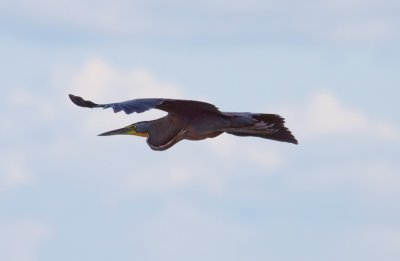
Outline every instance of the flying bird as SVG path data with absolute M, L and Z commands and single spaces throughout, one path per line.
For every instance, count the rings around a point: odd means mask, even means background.
M 199 101 L 157 98 L 137 99 L 116 103 L 98 104 L 70 94 L 69 96 L 72 102 L 80 107 L 97 108 L 112 108 L 115 113 L 123 111 L 127 114 L 135 113 L 140 113 L 152 109 L 156 109 L 163 110 L 169 114 L 156 120 L 138 122 L 125 127 L 100 134 L 99 136 L 120 135 L 131 135 L 147 137 L 147 143 L 152 150 L 161 151 L 168 149 L 181 140 L 200 140 L 217 137 L 224 132 L 238 136 L 250 136 L 297 144 L 299 143 L 289 130 L 284 126 L 285 120 L 281 116 L 274 114 L 255 113 L 243 112 L 222 112 L 216 107 L 209 103 Z

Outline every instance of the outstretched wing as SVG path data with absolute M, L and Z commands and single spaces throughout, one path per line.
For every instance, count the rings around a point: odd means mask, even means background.
M 127 114 L 135 113 L 140 113 L 154 108 L 169 112 L 180 114 L 195 113 L 204 111 L 211 112 L 219 112 L 218 108 L 211 104 L 203 102 L 197 101 L 188 100 L 166 99 L 159 98 L 137 99 L 116 103 L 102 104 L 97 104 L 91 101 L 84 100 L 83 98 L 70 94 L 69 96 L 72 102 L 78 106 L 92 108 L 96 108 L 100 107 L 105 109 L 108 108 L 112 108 L 115 113 L 123 111 Z

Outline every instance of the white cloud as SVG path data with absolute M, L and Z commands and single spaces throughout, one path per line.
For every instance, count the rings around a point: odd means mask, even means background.
M 150 165 L 145 169 L 140 169 L 127 175 L 121 175 L 120 178 L 124 187 L 132 194 L 139 194 L 151 192 L 164 194 L 165 193 L 183 188 L 200 187 L 214 194 L 219 194 L 223 192 L 224 188 L 224 183 L 226 180 L 226 176 L 222 173 L 217 173 L 210 171 L 210 169 L 206 167 L 202 167 L 201 164 L 190 162 L 191 160 L 180 155 L 181 161 L 179 165 L 170 155 L 169 162 L 151 166 Z M 194 170 L 193 166 L 197 166 Z M 207 164 L 204 161 L 203 164 Z
M 342 105 L 332 94 L 321 92 L 313 96 L 307 108 L 307 115 L 309 118 L 308 127 L 312 134 L 329 134 L 341 132 L 357 132 L 366 130 L 368 124 L 365 116 L 360 112 L 352 108 Z
M 283 165 L 284 161 L 283 156 L 277 151 L 272 149 L 265 146 L 265 142 L 266 143 L 270 142 L 264 140 L 264 144 L 259 142 L 257 143 L 252 142 L 251 138 L 243 138 L 234 136 L 232 135 L 224 134 L 214 139 L 206 142 L 209 148 L 218 158 L 222 159 L 227 162 L 236 162 L 239 160 L 243 160 L 253 165 L 263 168 L 267 172 L 273 171 L 277 169 Z
M 368 43 L 372 42 L 387 41 L 394 39 L 398 35 L 399 31 L 397 30 L 395 25 L 389 22 L 383 21 L 361 21 L 363 22 L 355 23 L 349 22 L 344 24 L 340 24 L 334 27 L 333 31 L 331 33 L 330 38 L 336 42 L 342 43 L 355 42 L 364 42 Z
M 258 234 L 255 233 L 241 223 L 214 213 L 208 209 L 204 209 L 188 204 L 185 199 L 173 199 L 165 199 L 166 207 L 158 214 L 146 220 L 145 223 L 138 226 L 134 223 L 129 229 L 133 232 L 130 234 L 135 235 L 139 232 L 142 236 L 139 244 L 151 245 L 153 250 L 148 253 L 151 260 L 240 260 L 244 260 L 251 255 L 247 250 L 252 247 L 251 239 Z M 263 260 L 272 260 L 267 258 L 264 256 Z M 231 251 L 235 249 L 238 251 Z
M 233 12 L 237 13 L 252 12 L 256 11 L 265 10 L 271 8 L 276 4 L 274 0 L 220 0 L 216 1 L 210 0 L 194 0 L 189 3 L 196 7 L 200 7 L 205 8 L 210 10 L 214 10 L 226 12 Z M 188 1 L 176 0 L 170 2 L 175 2 L 179 4 L 187 4 Z
M 180 89 L 175 84 L 162 82 L 155 78 L 149 71 L 139 68 L 124 69 L 116 68 L 99 58 L 93 58 L 86 61 L 74 71 L 66 73 L 55 72 L 54 81 L 65 83 L 66 93 L 71 93 L 93 101 L 99 103 L 118 102 L 138 98 L 166 98 L 171 97 L 180 99 L 183 95 Z M 134 116 L 137 121 L 150 118 L 156 118 L 166 113 L 156 110 L 149 111 L 144 114 L 136 114 L 128 117 L 122 113 L 114 114 L 110 109 L 108 113 L 104 112 L 92 112 L 87 115 L 88 109 L 81 114 L 84 118 L 81 119 L 84 124 L 87 131 L 91 132 L 103 130 L 105 126 L 116 126 L 121 127 L 132 123 L 130 121 Z M 68 103 L 68 107 L 75 106 L 71 103 Z M 76 109 L 85 110 L 82 107 Z
M 400 186 L 400 177 L 398 174 L 400 170 L 398 166 L 390 165 L 386 163 L 368 163 L 368 164 L 348 166 L 340 164 L 336 167 L 325 168 L 321 168 L 307 172 L 300 176 L 298 175 L 290 175 L 290 183 L 296 187 L 308 189 L 321 189 L 321 190 L 333 188 L 344 184 L 351 185 L 355 188 L 358 188 L 360 191 L 367 192 L 372 196 L 386 196 L 395 193 L 400 194 L 397 188 Z
M 0 128 L 0 134 L 3 138 L 3 145 L 0 149 L 0 191 L 7 191 L 22 187 L 31 184 L 34 180 L 34 176 L 28 164 L 29 155 L 28 151 L 36 144 L 34 138 L 38 137 L 43 133 L 38 131 L 39 127 L 45 133 L 49 129 L 43 130 L 44 126 L 49 126 L 46 124 L 53 124 L 60 112 L 60 108 L 56 102 L 24 86 L 19 86 L 14 89 L 4 94 L 4 104 L 5 110 L 1 111 L 0 115 L 2 119 L 2 128 Z
M 392 143 L 400 143 L 400 131 L 389 123 L 372 118 L 368 114 L 349 105 L 344 104 L 336 97 L 330 93 L 323 91 L 317 93 L 311 97 L 302 105 L 298 105 L 287 110 L 287 120 L 293 128 L 294 133 L 298 135 L 302 145 L 302 140 L 309 142 L 319 137 L 325 139 L 323 146 L 332 147 L 329 138 L 340 136 L 345 137 L 345 142 L 350 141 L 357 138 L 357 142 L 364 140 L 374 141 L 369 145 L 363 144 L 362 148 L 378 155 L 365 162 L 359 156 L 367 152 L 357 152 L 359 145 L 355 146 L 347 146 L 343 144 L 337 144 L 333 147 L 343 146 L 340 151 L 328 151 L 323 147 L 316 147 L 320 153 L 329 153 L 330 159 L 323 165 L 318 164 L 313 167 L 306 169 L 302 175 L 287 175 L 287 182 L 292 186 L 300 189 L 321 190 L 335 189 L 350 186 L 368 200 L 390 200 L 395 196 L 399 196 L 400 176 L 400 170 L 397 163 L 383 157 L 387 153 L 384 145 L 375 148 L 370 146 L 377 146 L 377 142 L 388 141 Z M 353 161 L 346 160 L 345 155 L 349 158 L 355 157 Z M 311 147 L 319 146 L 318 142 Z M 350 154 L 356 152 L 357 156 Z
M 5 191 L 29 184 L 32 182 L 33 177 L 26 166 L 22 155 L 8 152 L 6 153 L 1 153 L 0 168 L 0 191 Z
M 180 37 L 185 36 L 200 37 L 236 36 L 247 37 L 251 35 L 259 37 L 261 35 L 286 39 L 295 35 L 308 39 L 318 39 L 336 42 L 363 42 L 367 41 L 386 42 L 399 37 L 398 20 L 392 17 L 391 11 L 398 7 L 395 1 L 388 0 L 382 1 L 342 1 L 326 2 L 304 1 L 298 4 L 288 1 L 237 0 L 203 1 L 198 0 L 190 1 L 174 0 L 164 1 L 160 4 L 138 0 L 131 1 L 119 0 L 112 2 L 99 2 L 91 0 L 81 1 L 76 0 L 66 1 L 60 1 L 40 0 L 35 2 L 23 0 L 14 1 L 2 0 L 0 4 L 5 13 L 13 15 L 15 20 L 37 25 L 41 27 L 46 26 L 70 27 L 92 33 L 105 33 L 113 36 L 120 35 L 159 35 L 173 37 Z M 186 14 L 176 16 L 177 13 Z M 376 15 L 375 10 L 380 10 Z
M 348 245 L 356 252 L 363 253 L 363 260 L 376 260 L 395 261 L 400 258 L 400 227 L 382 224 L 377 224 L 375 225 L 371 225 L 354 230 L 353 234 L 348 236 L 345 240 Z
M 58 107 L 56 103 L 41 96 L 27 87 L 26 86 L 17 88 L 9 93 L 6 100 L 8 104 L 8 108 L 13 111 L 14 114 L 17 111 L 21 111 L 26 113 L 30 112 L 29 113 L 32 119 L 34 118 L 37 121 L 50 121 L 54 119 L 57 115 L 58 111 Z
M 344 13 L 349 13 L 349 12 L 353 13 L 358 11 L 379 10 L 391 8 L 395 8 L 399 6 L 399 2 L 395 0 L 386 0 L 379 2 L 377 2 L 373 0 L 338 0 L 334 1 L 328 1 L 325 3 L 327 7 L 334 10 L 339 11 L 343 14 Z
M 182 97 L 182 93 L 176 85 L 162 82 L 156 79 L 150 72 L 140 68 L 138 69 L 123 69 L 115 68 L 102 59 L 98 58 L 92 58 L 87 61 L 71 76 L 72 80 L 70 83 L 70 90 L 76 94 L 100 100 L 113 99 L 149 98 L 152 97 Z
M 138 4 L 141 1 L 118 1 L 114 2 L 80 1 L 75 0 L 67 1 L 63 1 L 39 0 L 34 3 L 30 1 L 22 0 L 12 1 L 2 0 L 0 5 L 4 10 L 8 10 L 8 13 L 22 16 L 27 20 L 32 20 L 36 23 L 42 23 L 46 21 L 52 21 L 52 23 L 79 27 L 88 30 L 100 32 L 114 33 L 125 33 L 131 31 L 141 32 L 149 25 L 149 21 L 143 16 L 143 11 Z
M 400 139 L 400 134 L 399 130 L 392 126 L 391 124 L 387 123 L 379 123 L 378 127 L 377 125 L 376 128 L 376 133 L 380 136 L 388 140 L 399 141 Z
M 324 135 L 335 135 L 342 134 L 360 136 L 372 136 L 383 139 L 391 140 L 396 142 L 400 141 L 400 131 L 391 124 L 387 122 L 374 119 L 370 117 L 365 113 L 349 105 L 344 104 L 337 99 L 333 94 L 325 91 L 320 91 L 307 100 L 305 104 L 299 105 L 295 109 L 294 107 L 286 109 L 288 117 L 288 123 L 295 125 L 293 129 L 299 132 L 302 137 L 309 138 Z
M 163 152 L 162 159 L 158 164 L 150 164 L 144 169 L 138 169 L 127 176 L 123 175 L 119 177 L 127 190 L 134 194 L 152 191 L 155 193 L 164 193 L 174 191 L 181 189 L 196 188 L 200 188 L 217 197 L 223 196 L 227 195 L 232 179 L 239 175 L 243 175 L 248 177 L 254 174 L 249 170 L 256 170 L 266 176 L 274 175 L 275 171 L 283 166 L 284 159 L 281 153 L 265 146 L 266 143 L 260 143 L 255 140 L 237 137 L 229 135 L 221 135 L 216 138 L 199 141 L 182 141 L 173 148 L 167 152 Z M 240 191 L 243 195 L 250 196 L 257 192 L 248 190 L 244 188 Z M 158 154 L 154 155 L 151 151 L 152 162 L 159 162 Z M 245 169 L 249 172 L 238 172 L 238 169 Z
M 15 261 L 33 261 L 38 260 L 38 252 L 45 241 L 49 239 L 50 232 L 47 226 L 43 224 L 29 220 L 9 221 L 0 220 L 0 260 Z

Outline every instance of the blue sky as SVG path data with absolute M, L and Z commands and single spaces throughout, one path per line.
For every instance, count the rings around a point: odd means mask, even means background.
M 400 260 L 400 255 L 400 161 L 400 120 L 398 103 L 400 80 L 400 5 L 398 1 L 259 1 L 227 0 L 215 1 L 123 1 L 14 1 L 2 0 L 0 4 L 1 107 L 0 150 L 0 260 L 19 261 L 52 260 L 219 260 L 285 261 L 290 260 Z M 152 111 L 139 115 L 114 114 L 110 111 L 82 109 L 74 106 L 67 97 L 70 92 L 98 102 L 111 102 L 140 97 L 166 97 L 196 99 L 212 102 L 222 110 L 279 113 L 287 119 L 287 125 L 301 142 L 298 146 L 253 138 L 240 138 L 227 135 L 199 142 L 184 141 L 165 152 L 153 152 L 140 137 L 97 137 L 97 134 L 142 120 L 162 116 L 162 112 Z

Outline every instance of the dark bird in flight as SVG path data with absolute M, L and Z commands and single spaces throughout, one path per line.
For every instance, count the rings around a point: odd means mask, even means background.
M 213 138 L 225 132 L 226 133 L 238 136 L 251 136 L 297 144 L 299 143 L 289 130 L 284 126 L 285 120 L 281 116 L 274 114 L 253 113 L 245 112 L 221 112 L 218 108 L 211 104 L 199 101 L 155 98 L 141 99 L 137 99 L 116 103 L 102 104 L 98 104 L 70 94 L 69 96 L 72 102 L 78 106 L 92 108 L 111 108 L 116 112 L 124 111 L 127 115 L 134 112 L 139 113 L 155 108 L 169 113 L 165 116 L 155 120 L 138 122 L 123 128 L 110 131 L 99 135 L 100 136 L 119 135 L 123 134 L 147 137 L 147 142 L 151 149 L 159 151 L 168 149 L 175 144 L 183 139 L 192 140 L 202 140 L 208 138 Z

